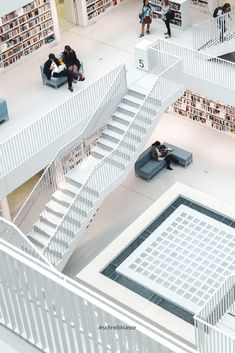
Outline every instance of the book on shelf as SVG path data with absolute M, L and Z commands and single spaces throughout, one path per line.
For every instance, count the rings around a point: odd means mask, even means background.
M 50 0 L 35 0 L 20 8 L 0 18 L 0 68 L 6 67 L 19 60 L 24 56 L 29 54 L 55 39 L 54 27 L 52 18 L 52 14 L 50 4 Z
M 183 116 L 195 121 L 205 124 L 220 131 L 229 132 L 234 134 L 235 128 L 235 107 L 223 104 L 217 101 L 213 101 L 205 97 L 199 96 L 201 95 L 187 90 L 181 98 L 173 104 L 171 109 L 176 113 L 181 116 Z

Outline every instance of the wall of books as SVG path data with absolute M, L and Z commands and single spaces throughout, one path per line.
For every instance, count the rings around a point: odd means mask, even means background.
M 189 0 L 177 0 L 173 1 L 170 1 L 170 6 L 173 11 L 174 11 L 174 19 L 171 20 L 171 23 L 182 28 L 184 28 L 190 25 L 191 23 L 189 11 Z M 154 18 L 161 19 L 162 15 L 162 0 L 150 0 L 149 2 L 152 8 L 153 12 L 153 16 Z
M 55 34 L 50 0 L 35 0 L 12 12 L 0 17 L 0 68 L 2 69 L 14 63 L 48 43 L 52 42 L 55 38 Z
M 235 134 L 235 107 L 221 104 L 221 103 L 217 101 L 213 101 L 198 94 L 187 90 L 181 98 L 173 104 L 170 110 L 172 110 L 176 113 L 181 116 L 186 117 L 196 122 L 204 124 L 208 126 L 217 130 L 222 131 L 229 133 Z

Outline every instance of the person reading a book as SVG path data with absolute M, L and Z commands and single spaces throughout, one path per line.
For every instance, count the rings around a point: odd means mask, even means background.
M 151 153 L 151 158 L 156 161 L 159 161 L 164 159 L 166 161 L 167 169 L 169 170 L 173 170 L 171 166 L 172 161 L 173 162 L 178 163 L 178 161 L 169 153 L 173 152 L 173 149 L 161 144 L 159 141 L 157 141 L 152 144 Z
M 53 77 L 67 77 L 68 87 L 68 88 L 72 93 L 73 91 L 72 83 L 73 81 L 78 79 L 78 75 L 74 73 L 66 68 L 65 64 L 60 64 L 59 60 L 55 57 L 55 55 L 51 53 L 49 56 L 48 60 L 45 62 L 43 71 L 49 80 Z

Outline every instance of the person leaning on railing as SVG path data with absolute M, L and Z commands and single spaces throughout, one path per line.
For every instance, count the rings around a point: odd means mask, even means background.
M 213 18 L 217 18 L 217 21 L 218 27 L 220 31 L 220 42 L 223 42 L 225 38 L 224 39 L 224 34 L 227 30 L 226 25 L 226 16 L 221 16 L 231 12 L 231 6 L 229 3 L 225 3 L 222 7 L 218 7 L 214 10 L 213 17 Z M 230 16 L 228 14 L 228 17 L 232 20 Z

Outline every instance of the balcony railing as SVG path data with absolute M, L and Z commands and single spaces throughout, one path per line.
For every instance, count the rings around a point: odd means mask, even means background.
M 220 45 L 232 40 L 235 40 L 235 13 L 233 10 L 232 12 L 219 16 L 216 18 L 212 18 L 204 22 L 197 24 L 193 26 L 193 46 L 195 50 L 204 50 L 213 46 Z
M 224 281 L 199 312 L 195 315 L 196 343 L 198 349 L 200 353 L 231 353 L 235 352 L 235 327 L 233 327 L 234 335 L 228 333 L 226 329 L 223 330 L 223 321 L 229 313 L 235 313 L 235 275 L 232 275 Z

